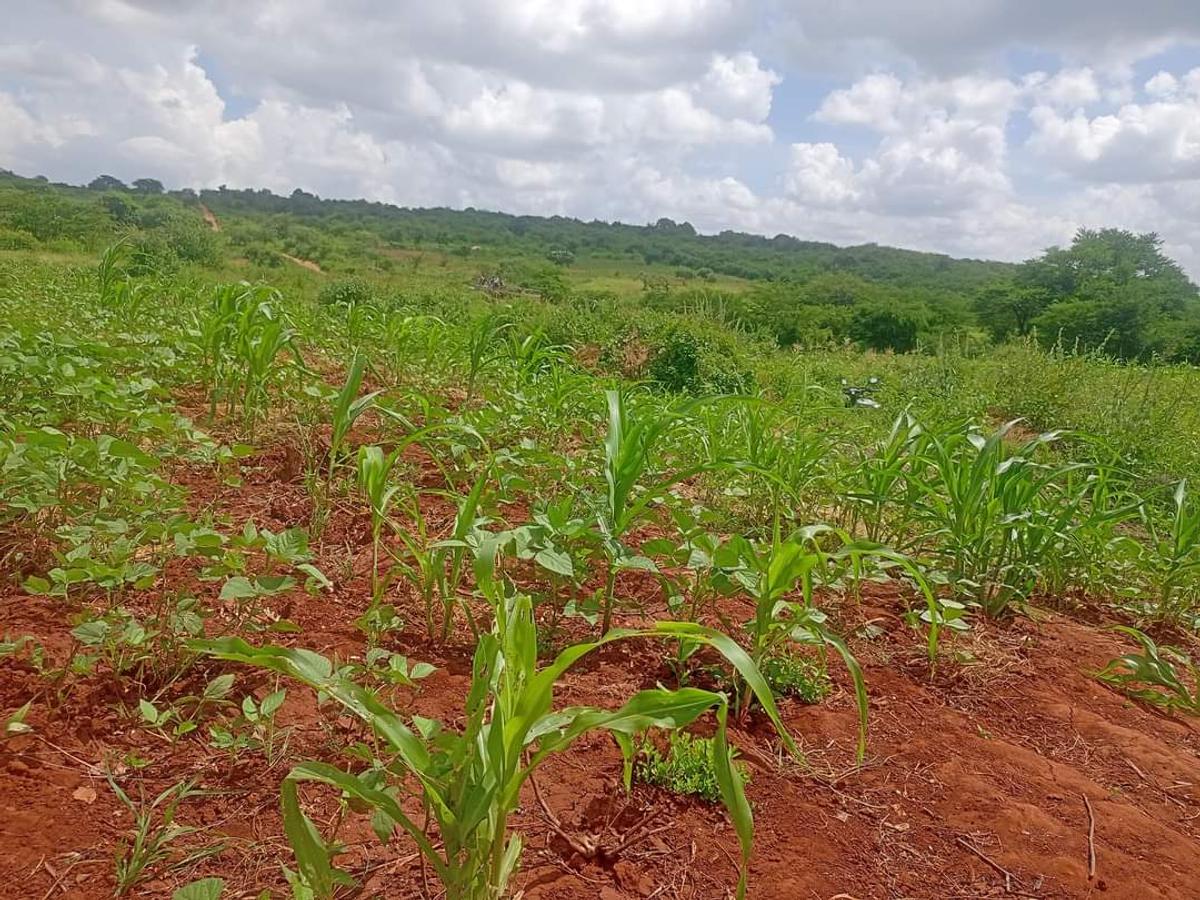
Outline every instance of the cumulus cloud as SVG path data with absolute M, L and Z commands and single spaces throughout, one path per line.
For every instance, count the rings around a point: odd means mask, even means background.
M 1145 102 L 1126 103 L 1112 112 L 1091 116 L 1080 110 L 1067 115 L 1045 105 L 1035 106 L 1029 115 L 1035 130 L 1030 142 L 1032 148 L 1050 163 L 1089 181 L 1104 181 L 1120 183 L 1173 182 L 1200 179 L 1200 67 L 1179 78 L 1162 71 L 1145 83 Z
M 1200 241 L 1193 213 L 1200 183 L 1200 23 L 1189 0 L 976 2 L 854 0 L 800 4 L 766 0 L 438 0 L 378 0 L 175 3 L 161 0 L 0 0 L 0 167 L 79 182 L 105 171 L 126 179 L 150 175 L 172 185 L 304 188 L 328 196 L 365 197 L 409 205 L 452 205 L 641 221 L 667 215 L 712 231 L 735 228 L 845 242 L 879 241 L 965 255 L 1019 258 L 1067 238 L 1080 225 L 1112 224 L 1160 231 L 1184 263 L 1200 274 Z

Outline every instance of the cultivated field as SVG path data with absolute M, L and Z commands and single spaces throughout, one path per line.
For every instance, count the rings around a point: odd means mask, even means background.
M 1200 501 L 1188 480 L 1200 459 L 1200 376 L 1189 365 L 1139 364 L 1019 339 L 985 346 L 970 338 L 907 354 L 877 353 L 846 343 L 783 350 L 695 293 L 682 300 L 670 269 L 582 260 L 554 291 L 481 284 L 473 251 L 390 249 L 388 267 L 357 275 L 227 253 L 210 266 L 145 267 L 136 241 L 102 247 L 36 245 L 0 253 L 0 896 L 151 897 L 709 898 L 1188 897 L 1200 890 L 1200 691 L 1191 662 L 1200 602 Z M 748 284 L 729 274 L 715 285 L 736 295 Z M 844 381 L 874 403 L 848 403 Z

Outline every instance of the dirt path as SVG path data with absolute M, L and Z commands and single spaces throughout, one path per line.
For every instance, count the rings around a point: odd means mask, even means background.
M 202 216 L 204 220 L 214 232 L 220 232 L 222 229 L 219 221 L 215 215 L 204 203 L 199 204 Z
M 320 273 L 324 270 L 314 261 L 296 257 L 280 251 L 280 256 L 294 264 L 302 267 L 314 272 Z
M 826 704 L 809 707 L 785 700 L 784 716 L 806 750 L 806 765 L 778 764 L 768 730 L 755 723 L 733 735 L 753 776 L 748 789 L 758 826 L 749 897 L 765 900 L 804 898 L 1190 898 L 1200 895 L 1200 728 L 1133 704 L 1088 676 L 1124 648 L 1112 633 L 1054 614 L 1001 626 L 980 624 L 956 645 L 931 680 L 917 636 L 902 624 L 900 599 L 886 587 L 869 586 L 863 604 L 830 611 L 848 633 L 870 620 L 884 629 L 874 639 L 854 638 L 871 694 L 870 745 L 865 765 L 854 763 L 855 714 L 846 678 Z M 278 784 L 292 761 L 310 757 L 353 766 L 337 748 L 364 736 L 293 685 L 278 720 L 293 727 L 291 759 L 269 764 L 261 754 L 231 755 L 213 748 L 203 732 L 175 741 L 153 734 L 137 721 L 138 690 L 103 673 L 66 676 L 60 687 L 22 662 L 0 659 L 0 714 L 33 699 L 32 732 L 0 742 L 0 897 L 107 897 L 112 895 L 113 852 L 133 826 L 102 774 L 140 780 L 147 796 L 188 778 L 210 794 L 184 802 L 178 819 L 203 830 L 179 842 L 179 848 L 225 847 L 187 874 L 158 871 L 135 896 L 164 897 L 188 878 L 210 873 L 227 879 L 227 897 L 252 896 L 266 886 L 285 896 L 280 864 L 290 862 L 278 809 Z M 548 804 L 566 828 L 586 832 L 643 817 L 668 829 L 632 846 L 606 865 L 580 860 L 547 827 L 530 795 L 516 821 L 527 843 L 518 885 L 527 900 L 608 900 L 673 897 L 725 900 L 736 881 L 734 835 L 721 811 L 638 785 L 628 797 L 620 787 L 620 755 L 610 739 L 596 735 L 550 762 L 538 777 Z M 316 550 L 318 565 L 336 581 L 334 591 L 313 597 L 300 590 L 269 599 L 274 614 L 295 622 L 302 631 L 272 638 L 349 658 L 364 651 L 354 623 L 369 599 L 366 518 L 339 506 Z M 223 485 L 208 469 L 182 470 L 195 517 L 209 509 L 237 527 L 249 518 L 270 529 L 306 524 L 310 505 L 288 448 L 281 445 L 245 462 L 241 487 Z M 569 675 L 558 695 L 559 703 L 616 706 L 635 689 L 671 682 L 660 652 L 647 645 L 616 645 Z M 445 649 L 431 648 L 416 624 L 394 639 L 392 648 L 439 666 L 419 692 L 397 689 L 392 703 L 420 714 L 455 722 L 470 679 L 469 648 L 465 639 Z M 366 874 L 363 896 L 418 897 L 421 874 L 405 841 L 379 846 L 363 816 L 351 815 L 338 837 L 350 848 L 339 864 Z M 73 648 L 69 632 L 77 607 L 0 588 L 0 635 L 33 634 L 60 665 Z M 190 561 L 173 560 L 166 571 L 171 590 L 202 596 L 217 613 L 210 630 L 229 612 Z M 223 668 L 202 662 L 174 691 L 196 691 Z M 238 692 L 273 690 L 273 680 L 260 673 L 236 670 Z M 624 596 L 655 597 L 653 581 L 634 572 L 620 584 Z M 124 605 L 143 616 L 158 605 L 158 592 L 130 594 Z M 322 823 L 337 813 L 332 796 L 305 794 Z M 421 621 L 416 598 L 400 589 L 392 599 L 412 623 Z M 431 522 L 454 517 L 450 506 L 430 512 Z M 1089 879 L 1089 843 L 1096 871 Z

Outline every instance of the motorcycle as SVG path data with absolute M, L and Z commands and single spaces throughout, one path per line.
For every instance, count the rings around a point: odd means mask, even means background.
M 871 376 L 865 386 L 852 386 L 848 380 L 843 378 L 841 382 L 846 406 L 850 408 L 860 408 L 877 409 L 881 408 L 881 404 L 870 396 L 878 390 L 881 380 L 875 376 Z

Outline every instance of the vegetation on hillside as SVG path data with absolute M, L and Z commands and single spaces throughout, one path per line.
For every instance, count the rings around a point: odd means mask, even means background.
M 647 308 L 705 313 L 738 330 L 763 336 L 783 347 L 830 347 L 849 342 L 861 348 L 902 353 L 935 348 L 949 341 L 979 344 L 1017 337 L 1123 359 L 1200 362 L 1200 293 L 1180 268 L 1162 253 L 1158 236 L 1111 229 L 1081 230 L 1068 248 L 1055 247 L 1020 265 L 967 260 L 872 245 L 846 248 L 779 235 L 769 238 L 726 231 L 714 236 L 698 235 L 691 225 L 664 219 L 647 226 L 511 215 L 474 210 L 408 209 L 367 201 L 325 200 L 298 189 L 285 198 L 264 190 L 165 190 L 155 179 L 138 179 L 131 187 L 105 175 L 81 189 L 0 173 L 0 249 L 93 250 L 132 230 L 140 267 L 165 272 L 189 264 L 217 267 L 222 256 L 242 259 L 259 272 L 304 260 L 332 273 L 385 279 L 401 271 L 441 266 L 498 285 L 560 300 L 586 282 L 591 297 L 630 293 L 637 282 Z M 200 211 L 222 225 L 218 236 Z

